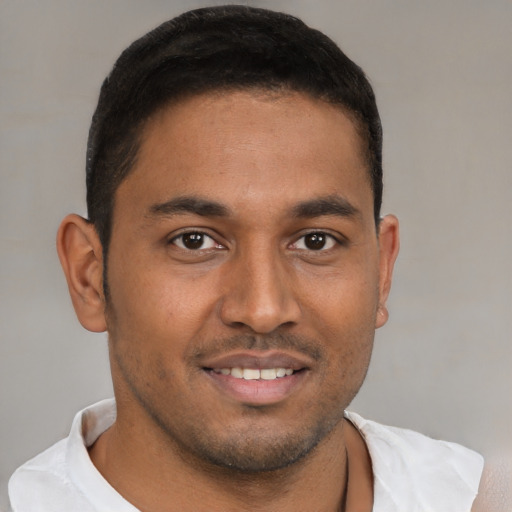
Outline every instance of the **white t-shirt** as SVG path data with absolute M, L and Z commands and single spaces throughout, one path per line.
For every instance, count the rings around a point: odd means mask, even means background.
M 469 512 L 477 492 L 483 466 L 483 458 L 478 454 L 457 444 L 434 440 L 413 431 L 385 426 L 364 419 L 355 413 L 347 412 L 346 416 L 358 429 L 366 441 L 371 458 L 374 475 L 374 512 Z M 74 419 L 69 437 L 61 441 L 21 466 L 12 476 L 9 483 L 9 494 L 12 512 L 139 512 L 136 508 L 124 499 L 103 477 L 91 462 L 87 449 L 114 422 L 116 413 L 114 399 L 102 401 L 78 413 Z

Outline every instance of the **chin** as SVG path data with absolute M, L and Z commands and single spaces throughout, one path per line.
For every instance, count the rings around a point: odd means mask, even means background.
M 207 431 L 196 432 L 194 436 L 193 450 L 196 458 L 203 461 L 212 466 L 233 472 L 250 474 L 270 472 L 286 468 L 298 463 L 314 452 L 315 448 L 330 434 L 343 418 L 343 411 L 339 418 L 334 418 L 327 424 L 323 423 L 308 429 L 303 427 L 299 432 L 287 433 L 282 430 L 276 432 L 276 428 L 259 431 L 253 429 L 249 432 L 243 432 L 233 433 L 220 439 L 212 433 L 208 435 Z

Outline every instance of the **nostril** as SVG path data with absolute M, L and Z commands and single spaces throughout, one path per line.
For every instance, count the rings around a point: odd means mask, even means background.
M 230 325 L 230 327 L 237 329 L 243 329 L 247 327 L 244 323 L 239 321 L 234 321 L 236 322 L 232 322 L 228 325 Z
M 225 282 L 226 287 L 219 305 L 219 315 L 224 324 L 234 329 L 249 328 L 252 332 L 260 334 L 267 334 L 283 326 L 288 328 L 298 322 L 301 315 L 301 309 L 292 290 L 288 284 L 286 277 L 281 271 L 274 257 L 263 264 L 259 259 L 256 263 L 249 261 L 240 262 L 239 268 L 231 268 L 231 274 L 225 276 Z

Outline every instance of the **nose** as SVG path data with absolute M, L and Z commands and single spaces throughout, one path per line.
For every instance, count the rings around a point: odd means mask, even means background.
M 296 284 L 290 271 L 286 270 L 278 255 L 273 254 L 271 250 L 266 251 L 260 250 L 244 256 L 240 255 L 227 271 L 225 276 L 228 285 L 220 306 L 220 315 L 223 323 L 231 327 L 249 327 L 253 332 L 261 334 L 269 333 L 280 327 L 294 325 L 299 321 L 301 314 L 301 309 L 294 289 Z

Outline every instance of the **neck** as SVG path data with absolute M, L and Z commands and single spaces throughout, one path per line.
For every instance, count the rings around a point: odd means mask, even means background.
M 302 510 L 313 510 L 321 512 L 337 512 L 343 509 L 346 500 L 347 512 L 371 509 L 371 469 L 364 459 L 367 455 L 364 443 L 352 425 L 344 420 L 306 457 L 286 468 L 270 472 L 243 473 L 215 466 L 189 458 L 172 445 L 161 440 L 148 441 L 147 433 L 141 437 L 117 421 L 112 427 L 99 438 L 90 451 L 91 460 L 110 484 L 131 503 L 144 512 L 177 511 L 221 511 L 232 510 L 252 512 L 275 510 L 283 512 Z M 350 487 L 346 490 L 347 468 L 350 468 Z

